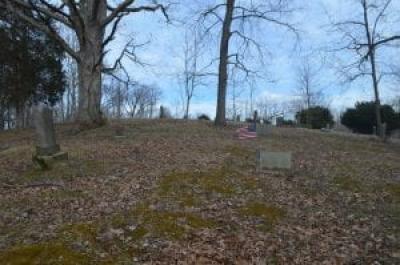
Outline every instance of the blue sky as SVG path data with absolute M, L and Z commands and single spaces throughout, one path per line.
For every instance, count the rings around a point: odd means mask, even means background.
M 370 79 L 366 78 L 350 84 L 344 84 L 338 74 L 339 62 L 349 62 L 357 58 L 345 52 L 335 54 L 326 51 L 340 42 L 338 35 L 330 30 L 330 20 L 338 21 L 344 18 L 356 18 L 358 14 L 355 4 L 356 0 L 312 0 L 306 1 L 294 0 L 292 5 L 299 10 L 292 14 L 289 20 L 300 30 L 300 41 L 296 41 L 295 36 L 283 28 L 260 22 L 258 27 L 254 29 L 254 35 L 265 51 L 264 63 L 262 67 L 256 58 L 249 61 L 248 65 L 253 69 L 258 70 L 261 77 L 255 80 L 256 92 L 256 98 L 267 98 L 274 101 L 283 102 L 292 99 L 295 94 L 296 84 L 296 70 L 303 56 L 310 55 L 315 65 L 324 65 L 318 76 L 317 89 L 322 89 L 325 95 L 326 101 L 333 110 L 338 112 L 352 105 L 358 100 L 368 100 L 373 98 Z M 139 58 L 150 65 L 144 68 L 125 61 L 131 77 L 140 82 L 148 84 L 156 84 L 163 90 L 162 104 L 169 106 L 173 114 L 180 105 L 181 85 L 177 77 L 183 68 L 183 44 L 185 32 L 189 26 L 176 22 L 169 24 L 165 23 L 165 19 L 159 14 L 146 13 L 133 15 L 127 18 L 123 22 L 116 39 L 109 47 L 111 51 L 106 61 L 111 61 L 120 51 L 127 39 L 134 37 L 138 43 L 151 42 L 137 51 Z M 199 87 L 195 93 L 191 114 L 206 113 L 214 118 L 216 105 L 217 83 L 216 77 L 209 77 L 207 81 L 207 86 Z M 172 18 L 191 22 L 193 18 L 193 12 L 197 6 L 206 7 L 207 3 L 220 2 L 216 0 L 191 1 L 185 0 L 171 7 L 170 14 Z M 400 94 L 400 89 L 396 89 L 397 83 L 383 79 L 381 86 L 381 96 L 384 101 L 389 101 L 395 96 Z M 214 41 L 208 42 L 205 54 L 200 62 L 204 65 L 217 57 L 219 35 L 215 34 Z M 398 57 L 398 50 L 389 48 L 379 51 L 379 58 L 386 63 Z M 391 18 L 396 16 L 395 10 L 400 11 L 400 1 L 394 1 L 389 12 Z M 243 91 L 241 97 L 243 102 L 248 99 L 249 90 L 247 84 L 241 84 Z M 385 32 L 393 31 L 400 28 L 391 25 L 383 30 Z

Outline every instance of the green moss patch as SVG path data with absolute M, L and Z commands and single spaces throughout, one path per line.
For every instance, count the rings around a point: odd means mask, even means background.
M 84 242 L 86 241 L 92 243 L 90 244 L 95 244 L 96 242 L 96 238 L 98 234 L 98 229 L 95 223 L 77 223 L 75 224 L 67 225 L 61 229 L 61 232 L 63 236 L 63 238 L 69 241 L 77 241 Z
M 168 202 L 177 203 L 185 207 L 201 207 L 207 200 L 211 194 L 227 198 L 240 195 L 243 191 L 253 191 L 259 187 L 259 180 L 255 177 L 242 175 L 239 171 L 234 170 L 227 167 L 222 167 L 203 172 L 173 172 L 163 177 L 160 182 L 156 194 L 158 200 L 161 198 L 168 201 Z
M 134 231 L 133 237 L 141 237 L 147 234 L 157 237 L 163 237 L 176 240 L 182 239 L 190 229 L 214 228 L 216 224 L 211 220 L 205 219 L 193 213 L 175 212 L 152 210 L 146 205 L 140 205 L 131 213 L 140 224 Z
M 64 226 L 60 231 L 58 235 L 59 240 L 68 245 L 73 245 L 82 248 L 83 250 L 93 263 L 90 264 L 127 264 L 133 257 L 137 256 L 140 251 L 136 246 L 131 244 L 136 242 L 143 237 L 141 229 L 136 229 L 131 233 L 125 229 L 118 228 L 118 230 L 109 223 L 110 219 L 107 219 L 91 223 L 77 223 Z M 123 235 L 113 233 L 111 229 L 115 231 L 123 230 Z M 128 243 L 123 241 L 123 239 L 128 237 L 131 239 Z M 99 253 L 104 253 L 100 258 Z
M 353 192 L 358 192 L 362 191 L 363 187 L 361 182 L 360 181 L 349 176 L 335 176 L 333 180 L 334 185 L 340 188 L 341 189 Z
M 58 235 L 59 239 L 69 245 L 85 245 L 85 251 L 91 258 L 96 257 L 98 252 L 108 253 L 107 258 L 112 258 L 119 261 L 119 257 L 136 255 L 141 250 L 129 244 L 131 243 L 136 244 L 141 241 L 144 237 L 163 238 L 171 240 L 181 240 L 194 229 L 214 228 L 216 224 L 214 221 L 202 218 L 198 214 L 175 211 L 158 210 L 150 208 L 148 204 L 141 204 L 132 210 L 122 214 L 117 214 L 92 223 L 79 223 L 67 225 L 61 228 Z M 120 231 L 120 235 L 110 233 L 111 230 Z M 124 240 L 129 238 L 129 243 L 128 245 Z
M 400 201 L 400 184 L 391 184 L 386 188 L 389 193 L 396 201 Z
M 225 148 L 224 152 L 230 155 L 226 160 L 225 162 L 226 166 L 224 167 L 228 167 L 230 168 L 234 167 L 237 169 L 244 170 L 248 170 L 255 167 L 255 158 L 256 156 L 255 151 L 245 147 L 243 147 L 239 145 L 232 145 Z
M 262 230 L 267 231 L 271 229 L 273 225 L 279 221 L 280 219 L 284 217 L 285 213 L 283 209 L 273 206 L 267 205 L 263 203 L 257 202 L 251 202 L 246 205 L 240 209 L 240 213 L 248 217 L 254 217 L 258 218 L 263 222 L 257 226 Z
M 139 240 L 146 236 L 149 232 L 145 227 L 141 226 L 139 227 L 137 227 L 131 234 L 132 238 L 135 240 Z
M 230 179 L 235 177 L 235 172 L 228 170 L 230 169 L 223 168 L 202 174 L 197 180 L 199 185 L 204 191 L 209 192 L 216 192 L 225 195 L 231 195 L 235 193 L 235 188 L 233 184 L 234 180 Z
M 77 190 L 62 189 L 58 189 L 56 190 L 43 190 L 40 194 L 40 199 L 43 200 L 54 200 L 61 201 L 74 199 L 79 198 L 88 198 L 87 193 L 83 192 L 85 191 Z
M 108 164 L 104 164 L 102 161 L 94 160 L 84 160 L 80 161 L 71 160 L 67 161 L 60 161 L 52 163 L 52 164 L 48 170 L 43 170 L 36 168 L 32 165 L 29 169 L 22 174 L 22 178 L 20 178 L 20 181 L 27 182 L 49 180 L 58 180 L 69 179 L 75 177 L 92 176 L 102 174 L 105 172 L 108 167 Z
M 225 168 L 219 168 L 221 169 L 216 169 L 205 172 L 174 172 L 164 176 L 159 185 L 158 195 L 162 197 L 167 197 L 169 200 L 172 199 L 181 203 L 185 206 L 198 206 L 203 201 L 200 197 L 201 194 L 208 193 L 218 193 L 224 196 L 230 196 L 236 193 L 236 189 L 234 183 L 237 173 Z
M 63 243 L 54 242 L 50 243 L 28 245 L 24 245 L 16 246 L 10 249 L 0 253 L 0 258 L 1 264 L 18 265 L 38 264 L 45 265 L 50 264 L 71 265 L 82 264 L 82 265 L 90 263 L 88 257 L 81 253 L 72 250 L 63 244 Z
M 234 156 L 242 158 L 247 158 L 251 156 L 253 152 L 249 149 L 238 145 L 229 145 L 231 146 L 227 146 L 224 150 L 225 153 L 228 153 Z
M 30 146 L 25 145 L 23 146 L 18 146 L 9 148 L 4 150 L 0 152 L 2 156 L 3 156 L 6 158 L 14 159 L 13 158 L 19 159 L 25 155 L 33 152 L 33 148 Z

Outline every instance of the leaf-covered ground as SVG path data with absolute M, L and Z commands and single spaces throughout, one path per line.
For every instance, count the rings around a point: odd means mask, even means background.
M 32 130 L 0 132 L 0 264 L 400 264 L 400 145 L 386 144 L 367 138 L 341 136 L 298 129 L 275 128 L 270 135 L 249 141 L 240 141 L 234 138 L 234 128 L 216 129 L 210 124 L 197 122 L 153 121 L 122 122 L 79 133 L 71 126 L 66 125 L 58 127 L 58 135 L 62 148 L 69 153 L 69 161 L 56 163 L 47 171 L 36 170 L 31 161 L 34 143 Z M 256 148 L 274 151 L 292 151 L 294 157 L 293 170 L 255 172 Z M 115 137 L 115 131 L 121 131 L 122 126 L 125 137 Z

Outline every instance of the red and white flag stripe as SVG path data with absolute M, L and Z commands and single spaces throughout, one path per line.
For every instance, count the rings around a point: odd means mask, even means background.
M 242 140 L 249 139 L 253 139 L 257 137 L 257 134 L 258 133 L 249 131 L 248 127 L 244 127 L 236 130 L 236 132 L 238 139 Z

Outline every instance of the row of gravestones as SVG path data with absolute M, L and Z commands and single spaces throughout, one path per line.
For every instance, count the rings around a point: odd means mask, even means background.
M 53 119 L 53 113 L 51 108 L 44 104 L 40 104 L 34 107 L 34 121 L 37 137 L 37 141 L 36 152 L 33 156 L 33 162 L 43 169 L 48 168 L 50 163 L 55 160 L 59 160 L 68 159 L 68 154 L 61 151 L 60 147 L 57 143 Z M 290 169 L 291 167 L 292 156 L 290 152 L 270 152 L 262 149 L 258 149 L 256 158 L 257 164 L 257 169 L 260 170 L 267 168 L 272 169 L 276 168 L 281 169 Z M 271 127 L 267 125 L 262 126 L 257 126 L 257 134 L 260 136 L 268 136 L 271 132 Z

